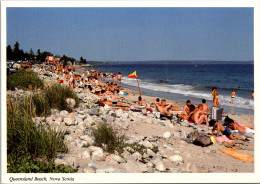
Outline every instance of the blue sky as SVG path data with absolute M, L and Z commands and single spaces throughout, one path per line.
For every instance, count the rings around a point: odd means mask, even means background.
M 155 60 L 209 60 L 242 61 L 253 60 L 254 57 L 253 48 L 254 39 L 253 34 L 253 8 L 7 8 L 7 44 L 13 46 L 16 41 L 20 42 L 20 47 L 25 51 L 29 51 L 32 47 L 35 53 L 39 47 L 43 51 L 49 51 L 54 54 L 71 56 L 79 60 L 80 55 L 88 60 L 103 61 L 132 61 Z

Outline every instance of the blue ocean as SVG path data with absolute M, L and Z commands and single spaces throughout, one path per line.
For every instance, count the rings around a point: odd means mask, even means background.
M 117 74 L 120 71 L 123 77 L 122 82 L 123 86 L 134 89 L 137 89 L 137 84 L 136 79 L 130 79 L 126 77 L 135 70 L 139 76 L 139 81 L 142 93 L 147 95 L 158 96 L 163 98 L 167 98 L 179 101 L 185 101 L 189 99 L 194 103 L 199 104 L 203 98 L 206 99 L 210 107 L 213 105 L 211 92 L 213 87 L 217 87 L 220 95 L 219 98 L 220 106 L 224 108 L 224 112 L 235 114 L 254 114 L 254 100 L 250 97 L 251 93 L 254 89 L 254 67 L 253 63 L 251 64 L 195 64 L 191 63 L 183 64 L 156 62 L 158 63 L 145 63 L 141 64 L 135 63 L 124 63 L 105 65 L 97 65 L 99 71 L 113 72 Z M 233 87 L 236 91 L 237 98 L 236 96 L 234 104 L 230 104 L 230 94 Z M 238 90 L 238 85 L 241 89 Z

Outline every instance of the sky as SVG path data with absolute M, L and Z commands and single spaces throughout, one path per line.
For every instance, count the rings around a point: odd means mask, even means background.
M 140 61 L 163 60 L 206 60 L 229 61 L 244 61 L 253 60 L 254 56 L 253 15 L 253 8 L 7 8 L 7 45 L 13 46 L 16 41 L 20 43 L 20 48 L 27 52 L 32 48 L 35 54 L 39 48 L 42 51 L 49 51 L 56 55 L 64 55 L 73 57 L 77 60 L 82 57 L 92 61 Z

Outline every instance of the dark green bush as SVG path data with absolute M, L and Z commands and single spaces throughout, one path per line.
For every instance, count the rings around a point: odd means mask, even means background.
M 9 156 L 8 159 L 9 160 L 7 167 L 7 172 L 10 173 L 73 173 L 76 171 L 72 168 L 67 166 L 55 166 L 54 161 L 54 159 L 53 159 L 49 162 L 40 161 L 36 159 L 34 159 L 30 156 L 20 157 L 16 159 L 13 159 L 13 158 Z
M 59 110 L 66 110 L 70 112 L 73 110 L 67 105 L 66 100 L 68 98 L 72 98 L 74 99 L 76 103 L 76 107 L 77 107 L 79 103 L 79 99 L 72 89 L 69 87 L 65 87 L 60 85 L 60 84 L 56 84 L 49 87 L 47 87 L 43 90 L 45 100 L 48 102 L 51 108 L 55 108 Z
M 31 70 L 27 69 L 28 70 L 20 69 L 22 70 L 18 70 L 17 73 L 16 73 L 12 75 L 8 75 L 7 78 L 7 89 L 10 90 L 14 90 L 16 87 L 20 89 L 27 89 L 30 87 L 32 87 L 32 89 L 37 88 L 43 88 L 44 84 L 42 80 L 38 77 L 37 73 L 36 73 Z
M 12 102 L 10 98 L 8 98 L 7 102 L 7 150 L 9 170 L 11 171 L 16 169 L 12 167 L 16 167 L 19 171 L 19 165 L 15 164 L 21 162 L 21 166 L 25 166 L 19 158 L 24 158 L 28 155 L 30 155 L 32 159 L 37 157 L 49 162 L 55 157 L 58 152 L 67 152 L 67 148 L 63 141 L 65 133 L 63 132 L 57 132 L 51 129 L 41 125 L 37 125 L 32 121 L 32 117 L 34 108 L 32 104 L 28 104 L 28 99 L 24 100 L 21 105 L 16 102 Z
M 124 135 L 118 135 L 118 134 L 113 128 L 111 125 L 105 122 L 101 123 L 97 126 L 97 128 L 92 133 L 94 137 L 95 145 L 103 148 L 104 150 L 109 152 L 112 153 L 115 151 L 117 151 L 120 155 L 123 151 L 123 149 L 126 145 L 125 143 L 125 139 Z

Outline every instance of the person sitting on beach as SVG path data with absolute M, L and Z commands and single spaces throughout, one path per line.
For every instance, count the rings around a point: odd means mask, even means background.
M 126 107 L 130 107 L 131 105 L 123 103 L 117 102 L 108 101 L 107 98 L 102 98 L 104 99 L 99 99 L 98 102 L 100 106 L 106 106 L 104 105 L 113 106 Z
M 233 104 L 234 103 L 235 95 L 236 97 L 235 89 L 232 89 L 231 96 L 231 102 L 229 103 Z
M 188 114 L 177 114 L 177 117 L 185 120 L 194 122 L 194 113 L 195 107 L 192 103 L 190 106 L 189 104 L 189 109 Z
M 225 123 L 228 128 L 232 130 L 236 130 L 240 133 L 254 133 L 254 127 L 249 126 L 245 124 L 241 124 L 236 122 L 236 121 L 232 119 L 227 116 L 224 120 Z
M 76 86 L 75 80 L 73 75 L 72 74 L 69 80 L 69 85 L 73 90 Z
M 194 112 L 194 120 L 195 124 L 201 124 L 205 121 L 207 126 L 209 126 L 209 123 L 207 117 L 207 112 L 206 114 L 203 110 L 203 105 L 201 104 L 199 104 L 198 107 Z
M 145 107 L 146 105 L 146 103 L 142 101 L 142 97 L 140 95 L 138 98 L 138 104 L 140 107 L 143 106 Z
M 172 114 L 172 112 L 168 112 L 168 109 L 173 105 L 170 103 L 167 104 L 165 99 L 162 99 L 161 101 L 161 105 L 158 105 L 156 102 L 155 104 L 157 108 L 161 114 L 162 115 L 171 116 Z
M 190 106 L 191 105 L 192 105 L 191 101 L 189 100 L 187 100 L 185 105 L 183 109 L 181 114 L 179 115 L 184 115 L 186 112 L 187 115 L 190 114 L 190 108 L 189 110 Z
M 231 134 L 230 130 L 226 127 L 225 127 L 220 123 L 215 120 L 210 120 L 209 122 L 209 126 L 212 127 L 213 127 L 212 132 L 212 136 L 214 136 L 215 130 L 217 130 L 217 134 L 216 136 L 218 137 L 220 132 L 228 138 L 232 140 L 238 139 L 242 138 L 241 139 L 245 140 L 245 137 L 241 135 L 239 135 Z
M 203 111 L 206 113 L 208 113 L 208 110 L 210 114 L 211 112 L 211 111 L 208 105 L 209 104 L 207 104 L 205 99 L 202 100 Z

